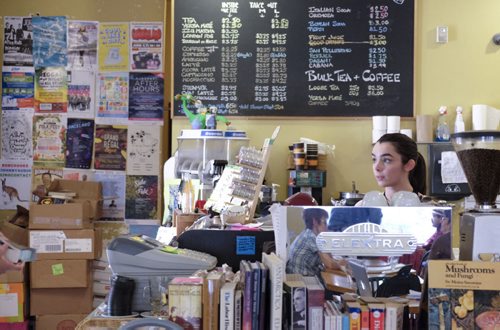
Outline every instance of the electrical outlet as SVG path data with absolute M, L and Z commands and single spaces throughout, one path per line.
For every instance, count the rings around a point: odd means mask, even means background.
M 448 27 L 446 26 L 438 26 L 436 29 L 436 42 L 439 43 L 447 43 L 448 41 Z

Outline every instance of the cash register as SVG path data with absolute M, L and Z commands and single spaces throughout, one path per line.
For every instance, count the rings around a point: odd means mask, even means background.
M 163 276 L 167 282 L 172 278 L 176 276 L 188 276 L 200 269 L 211 269 L 215 267 L 217 263 L 217 259 L 213 256 L 209 254 L 188 249 L 178 248 L 166 245 L 154 239 L 144 235 L 126 235 L 114 238 L 109 244 L 106 251 L 112 273 L 131 278 L 135 281 L 135 290 L 133 298 L 132 310 L 136 312 L 147 311 L 152 310 L 147 298 L 144 294 L 144 288 L 148 287 L 149 283 L 149 277 L 154 276 Z

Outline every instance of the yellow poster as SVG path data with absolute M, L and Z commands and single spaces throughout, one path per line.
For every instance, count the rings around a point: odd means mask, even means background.
M 129 27 L 128 23 L 100 23 L 99 34 L 98 60 L 99 66 L 99 71 L 128 71 L 129 67 Z

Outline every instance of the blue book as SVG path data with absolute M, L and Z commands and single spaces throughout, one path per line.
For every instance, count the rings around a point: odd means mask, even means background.
M 241 283 L 243 292 L 242 325 L 242 330 L 252 330 L 252 325 L 253 321 L 252 314 L 252 303 L 253 283 L 253 279 L 251 266 L 249 261 L 243 260 L 240 263 Z
M 252 274 L 253 285 L 252 298 L 252 330 L 259 330 L 259 323 L 260 319 L 259 315 L 260 313 L 261 287 L 261 270 L 260 266 L 258 262 L 251 262 Z
M 350 328 L 350 323 L 349 314 L 345 314 L 345 312 L 342 316 L 342 330 L 349 330 Z

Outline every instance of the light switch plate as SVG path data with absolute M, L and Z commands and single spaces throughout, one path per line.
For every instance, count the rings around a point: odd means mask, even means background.
M 448 41 L 448 27 L 446 26 L 437 26 L 436 29 L 436 42 L 439 43 L 447 43 Z

